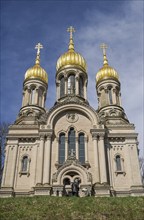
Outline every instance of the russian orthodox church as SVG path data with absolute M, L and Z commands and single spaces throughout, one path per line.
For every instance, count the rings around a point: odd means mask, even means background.
M 58 196 L 68 196 L 72 195 L 72 183 L 78 182 L 78 196 L 92 196 L 137 196 L 144 195 L 139 168 L 137 135 L 134 125 L 129 122 L 121 103 L 121 92 L 119 76 L 115 69 L 109 66 L 106 54 L 106 45 L 102 43 L 103 55 L 103 65 L 96 75 L 96 91 L 98 102 L 98 109 L 96 110 L 90 106 L 87 97 L 87 90 L 88 78 L 86 61 L 80 54 L 75 51 L 73 37 L 74 28 L 69 27 L 70 37 L 68 51 L 61 55 L 58 60 L 56 66 L 56 101 L 52 109 L 46 110 L 45 104 L 48 87 L 48 76 L 46 72 L 40 65 L 40 50 L 43 46 L 39 43 L 36 47 L 37 53 L 35 65 L 26 71 L 23 86 L 23 91 L 22 106 L 15 122 L 9 128 L 5 151 L 5 159 L 2 182 L 0 193 L 0 197 L 19 196 L 47 195 Z

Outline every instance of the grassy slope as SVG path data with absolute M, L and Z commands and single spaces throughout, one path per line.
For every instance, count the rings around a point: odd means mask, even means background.
M 28 220 L 144 220 L 144 197 L 137 197 L 115 198 L 101 198 L 87 197 L 83 198 L 71 197 L 61 197 L 63 198 L 56 197 L 41 196 L 37 197 L 28 197 L 0 199 L 0 220 L 17 220 L 21 219 Z

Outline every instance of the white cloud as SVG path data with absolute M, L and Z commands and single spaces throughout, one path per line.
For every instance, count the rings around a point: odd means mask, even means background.
M 77 49 L 85 58 L 87 60 L 89 77 L 88 90 L 88 95 L 91 106 L 97 107 L 97 98 L 94 94 L 95 88 L 95 75 L 98 70 L 102 65 L 102 54 L 99 48 L 99 44 L 103 42 L 107 43 L 109 47 L 107 53 L 109 64 L 117 70 L 119 74 L 122 88 L 121 87 L 122 97 L 122 103 L 130 122 L 135 123 L 137 133 L 139 133 L 140 151 L 141 156 L 143 152 L 143 2 L 127 1 L 121 9 L 123 16 L 118 16 L 114 12 L 108 15 L 102 12 L 95 9 L 92 11 L 87 10 L 86 17 L 86 21 L 85 25 L 81 27 L 80 31 L 76 35 L 77 41 L 76 45 L 78 46 Z

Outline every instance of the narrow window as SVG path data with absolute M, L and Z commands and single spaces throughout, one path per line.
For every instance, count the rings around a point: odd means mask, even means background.
M 75 94 L 75 76 L 74 75 L 70 75 L 68 78 L 68 94 Z
M 109 99 L 109 103 L 112 104 L 113 104 L 112 97 L 112 89 L 110 87 L 108 90 Z
M 64 76 L 63 76 L 60 81 L 60 97 L 63 97 L 65 93 L 65 83 Z
M 75 137 L 75 132 L 74 128 L 70 128 L 70 130 L 68 136 L 68 150 L 69 156 L 72 152 L 72 154 L 75 153 L 75 144 L 76 140 Z
M 121 171 L 122 170 L 121 163 L 121 159 L 120 155 L 117 155 L 116 158 L 116 169 L 117 171 Z
M 81 133 L 80 132 L 78 141 L 79 145 L 79 161 L 82 163 L 86 162 L 85 161 L 85 138 L 83 133 Z
M 59 136 L 59 163 L 62 164 L 65 160 L 65 134 L 63 133 L 62 132 Z
M 84 92 L 83 89 L 84 91 L 83 84 L 83 80 L 82 76 L 80 76 L 79 81 L 79 94 L 82 98 L 84 96 Z
M 27 172 L 28 168 L 28 157 L 26 156 L 24 156 L 22 160 L 22 172 Z

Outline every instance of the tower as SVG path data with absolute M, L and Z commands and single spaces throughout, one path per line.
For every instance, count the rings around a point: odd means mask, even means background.
M 66 30 L 71 33 L 70 34 L 70 38 L 68 50 L 67 52 L 60 56 L 57 62 L 56 67 L 56 80 L 57 98 L 57 102 L 62 102 L 73 97 L 77 99 L 81 102 L 87 102 L 87 79 L 88 81 L 87 72 L 87 67 L 85 59 L 79 54 L 80 53 L 75 52 L 73 38 L 73 33 L 75 32 L 74 28 L 71 26 Z
M 101 118 L 101 120 L 104 120 L 106 124 L 107 123 L 112 123 L 112 121 L 119 123 L 128 123 L 128 120 L 121 103 L 121 93 L 120 89 L 121 89 L 120 85 L 119 76 L 116 70 L 110 66 L 109 66 L 106 54 L 107 45 L 105 44 L 101 44 L 101 46 L 100 46 L 103 51 L 103 67 L 97 72 L 96 77 L 96 88 L 98 100 L 98 112 Z
M 34 49 L 37 49 L 37 53 L 36 58 L 35 65 L 27 70 L 25 74 L 25 78 L 23 84 L 23 91 L 22 106 L 19 113 L 18 117 L 16 121 L 17 124 L 33 124 L 38 123 L 38 120 L 40 120 L 41 116 L 46 112 L 45 107 L 45 102 L 47 93 L 48 85 L 48 76 L 46 72 L 40 65 L 40 51 L 43 47 L 39 42 Z
M 138 134 L 135 133 L 135 129 L 134 124 L 131 124 L 128 119 L 122 106 L 121 99 L 121 90 L 119 76 L 116 70 L 109 66 L 106 54 L 107 44 L 101 44 L 101 48 L 103 51 L 103 67 L 97 72 L 96 77 L 96 88 L 98 99 L 98 109 L 97 111 L 101 122 L 105 128 L 105 137 L 104 141 L 105 147 L 108 175 L 110 185 L 111 193 L 114 195 L 119 196 L 122 190 L 124 195 L 129 195 L 129 193 L 132 195 L 142 195 L 143 191 L 141 184 L 141 179 L 139 171 L 138 148 L 138 142 L 137 138 Z M 123 184 L 123 191 L 122 187 Z

